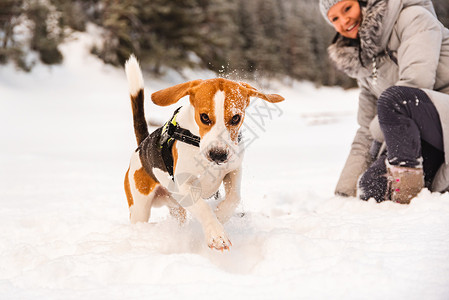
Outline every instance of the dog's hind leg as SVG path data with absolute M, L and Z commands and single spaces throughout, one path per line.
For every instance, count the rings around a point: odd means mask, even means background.
M 144 169 L 141 165 L 139 160 L 134 159 L 139 155 L 136 153 L 131 162 L 130 168 L 128 170 L 125 177 L 125 192 L 127 197 L 130 214 L 130 219 L 131 223 L 143 222 L 147 222 L 150 216 L 153 200 L 157 194 L 159 183 L 152 178 Z
M 169 191 L 160 184 L 155 191 L 155 195 L 152 206 L 155 207 L 167 206 L 169 210 L 171 216 L 177 219 L 180 225 L 184 224 L 186 220 L 187 212 L 176 200 L 172 198 Z

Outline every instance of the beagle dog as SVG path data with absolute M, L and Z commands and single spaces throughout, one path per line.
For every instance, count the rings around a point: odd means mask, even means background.
M 168 206 L 170 213 L 183 221 L 186 215 L 185 208 L 201 223 L 207 244 L 212 249 L 222 250 L 229 249 L 231 243 L 222 225 L 231 217 L 240 200 L 241 164 L 244 152 L 244 146 L 239 133 L 245 116 L 245 110 L 250 102 L 250 97 L 257 97 L 272 103 L 283 101 L 284 97 L 274 94 L 264 94 L 245 83 L 240 83 L 221 78 L 205 80 L 195 80 L 179 84 L 153 93 L 150 98 L 156 105 L 167 106 L 175 103 L 185 96 L 189 96 L 189 104 L 181 107 L 165 125 L 150 134 L 144 114 L 144 87 L 143 78 L 139 64 L 132 54 L 125 66 L 131 100 L 135 135 L 137 140 L 138 149 L 133 153 L 124 183 L 130 212 L 131 223 L 148 222 L 152 207 Z M 205 200 L 216 194 L 222 182 L 226 193 L 224 200 L 213 210 Z

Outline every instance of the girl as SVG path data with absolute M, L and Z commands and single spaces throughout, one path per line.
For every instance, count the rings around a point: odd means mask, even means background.
M 337 34 L 332 44 L 328 49 L 329 56 L 339 69 L 358 81 L 361 91 L 359 98 L 358 121 L 360 126 L 356 133 L 349 155 L 338 182 L 335 193 L 344 196 L 356 196 L 358 190 L 360 199 L 374 198 L 378 201 L 391 200 L 402 203 L 408 203 L 424 187 L 440 193 L 449 189 L 449 30 L 438 21 L 431 0 L 320 0 L 320 9 L 324 17 L 336 30 Z M 385 152 L 380 146 L 383 143 L 387 147 Z

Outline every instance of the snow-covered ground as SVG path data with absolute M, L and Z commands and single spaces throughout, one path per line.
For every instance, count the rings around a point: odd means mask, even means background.
M 31 74 L 20 73 L 10 66 L 0 67 L 0 299 L 7 299 L 251 299 L 449 299 L 449 195 L 432 194 L 425 190 L 409 205 L 335 197 L 333 191 L 356 128 L 357 90 L 346 91 L 336 88 L 316 88 L 310 83 L 270 83 L 268 91 L 282 94 L 287 100 L 272 107 L 271 116 L 259 106 L 259 112 L 265 114 L 263 118 L 256 112 L 257 102 L 246 121 L 255 134 L 247 149 L 244 164 L 242 200 L 237 213 L 225 226 L 233 244 L 229 252 L 212 251 L 205 244 L 200 226 L 195 219 L 180 227 L 164 208 L 154 209 L 150 223 L 130 225 L 123 180 L 135 142 L 124 70 L 106 66 L 87 52 L 91 38 L 80 35 L 78 39 L 64 45 L 65 61 L 61 67 L 37 66 Z M 212 77 L 211 73 L 185 70 L 185 79 L 173 73 L 159 80 L 146 77 L 146 94 L 188 79 Z M 147 115 L 152 122 L 161 123 L 171 116 L 174 107 L 159 108 L 147 102 Z

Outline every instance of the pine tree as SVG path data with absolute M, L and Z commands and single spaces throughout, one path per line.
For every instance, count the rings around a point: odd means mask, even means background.
M 238 27 L 235 19 L 237 8 L 237 2 L 234 0 L 227 1 L 217 0 L 199 0 L 198 4 L 202 7 L 203 21 L 200 26 L 201 42 L 195 46 L 194 52 L 200 57 L 203 66 L 215 71 L 224 74 L 234 73 L 233 68 L 237 65 L 241 55 L 242 39 L 239 35 Z
M 312 80 L 314 79 L 314 73 L 315 63 L 314 54 L 312 49 L 311 36 L 311 32 L 304 22 L 304 11 L 298 1 L 290 1 L 286 4 L 288 13 L 286 21 L 286 28 L 282 35 L 283 55 L 283 65 L 287 75 L 297 79 Z
M 75 0 L 50 0 L 60 14 L 60 28 L 70 28 L 76 31 L 86 31 L 86 24 L 88 20 L 87 12 L 92 5 L 91 1 Z
M 282 64 L 282 52 L 284 49 L 280 38 L 282 33 L 284 30 L 284 14 L 282 4 L 275 0 L 259 0 L 258 3 L 256 12 L 254 12 L 258 18 L 258 24 L 262 29 L 262 34 L 256 35 L 255 49 L 258 61 L 257 63 L 258 73 L 265 74 L 267 76 L 271 76 L 276 73 L 284 73 L 285 71 Z
M 188 58 L 201 41 L 200 31 L 201 23 L 203 20 L 202 11 L 198 6 L 196 0 L 180 0 L 167 3 L 165 0 L 153 0 L 144 7 L 141 7 L 140 21 L 143 25 L 143 33 L 141 37 L 141 52 L 143 61 L 152 66 L 152 70 L 157 73 L 161 73 L 161 67 L 165 66 L 177 69 L 186 66 L 191 66 L 196 63 Z
M 238 33 L 240 39 L 239 43 L 241 48 L 240 51 L 240 59 L 231 60 L 231 65 L 233 68 L 245 70 L 246 72 L 253 73 L 256 71 L 259 66 L 259 50 L 263 45 L 263 31 L 259 23 L 257 11 L 258 0 L 237 0 L 237 8 L 235 17 Z
M 23 52 L 21 48 L 21 44 L 16 41 L 13 33 L 16 26 L 19 25 L 20 20 L 20 16 L 22 12 L 23 1 L 13 0 L 5 0 L 0 2 L 0 63 L 5 63 L 10 59 L 16 62 L 20 66 L 27 71 L 28 68 L 23 60 Z
M 91 50 L 107 63 L 115 65 L 123 64 L 136 47 L 137 41 L 133 40 L 132 35 L 132 23 L 136 18 L 138 11 L 134 0 L 107 0 L 102 2 L 102 8 L 97 23 L 105 29 L 105 35 L 103 38 L 103 44 L 98 48 Z
M 54 6 L 48 6 L 39 1 L 30 1 L 25 8 L 27 17 L 32 23 L 32 37 L 30 43 L 30 48 L 38 53 L 41 61 L 46 64 L 57 64 L 62 62 L 63 58 L 61 53 L 58 48 L 59 43 L 63 41 L 63 36 L 61 28 L 58 26 L 60 17 L 54 9 Z

